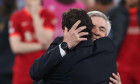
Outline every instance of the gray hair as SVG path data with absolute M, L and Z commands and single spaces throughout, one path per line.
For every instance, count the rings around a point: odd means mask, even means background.
M 103 12 L 95 11 L 91 11 L 87 13 L 89 16 L 90 17 L 95 16 L 103 18 L 105 20 L 106 20 L 108 26 L 107 31 L 107 35 L 108 35 L 111 29 L 111 24 L 107 16 L 102 13 Z

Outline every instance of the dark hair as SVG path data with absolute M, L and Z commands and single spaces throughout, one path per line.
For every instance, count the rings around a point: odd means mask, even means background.
M 112 1 L 114 0 L 95 0 L 97 4 L 98 3 L 101 3 L 103 5 L 108 5 L 114 2 Z
M 2 5 L 0 9 L 0 13 L 1 13 L 5 16 L 10 16 L 16 8 L 16 0 L 2 0 Z
M 77 28 L 81 27 L 82 26 L 86 26 L 86 29 L 81 32 L 88 32 L 89 34 L 85 36 L 82 36 L 89 39 L 91 39 L 92 34 L 92 30 L 93 26 L 91 19 L 84 10 L 80 9 L 70 9 L 70 10 L 64 13 L 63 12 L 62 26 L 63 31 L 65 27 L 67 27 L 69 31 L 73 25 L 79 20 L 81 20 L 81 22 L 78 26 Z

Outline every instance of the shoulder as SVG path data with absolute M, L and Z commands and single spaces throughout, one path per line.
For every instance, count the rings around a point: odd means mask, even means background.
M 48 24 L 48 22 L 52 22 L 50 23 L 54 25 L 57 23 L 57 19 L 55 14 L 52 12 L 44 8 L 42 8 L 41 14 L 41 18 L 42 16 L 44 18 L 46 23 Z
M 42 9 L 42 14 L 47 14 L 45 15 L 55 17 L 55 14 L 47 9 L 43 8 Z
M 113 44 L 112 40 L 108 37 L 102 37 L 102 38 L 95 40 L 95 43 L 99 44 L 97 43 L 105 44 L 109 44 L 113 45 Z
M 63 38 L 64 37 L 56 37 L 54 41 L 51 43 L 49 48 L 47 49 L 49 50 L 57 46 L 62 42 Z
M 54 41 L 53 40 L 52 44 L 59 44 L 63 41 L 63 37 L 56 37 Z
M 104 50 L 114 52 L 116 51 L 115 46 L 112 40 L 108 37 L 102 37 L 104 38 L 97 39 L 94 43 L 94 44 L 96 47 L 97 48 L 100 50 Z
M 23 9 L 13 12 L 10 18 L 11 19 L 15 19 L 13 18 L 18 19 L 16 18 L 20 19 L 17 17 L 22 17 L 20 16 L 24 15 L 24 9 Z

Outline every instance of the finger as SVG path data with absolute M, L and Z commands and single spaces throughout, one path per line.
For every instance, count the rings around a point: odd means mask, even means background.
M 112 73 L 113 77 L 117 80 L 119 80 L 119 78 L 116 74 Z
M 65 35 L 68 31 L 68 28 L 66 27 L 65 26 L 64 33 Z
M 76 31 L 78 33 L 87 28 L 85 27 L 87 26 L 81 26 L 83 27 L 79 27 Z
M 77 28 L 81 21 L 79 20 L 72 26 L 71 30 L 75 30 Z
M 80 41 L 86 41 L 88 39 L 86 38 L 79 38 Z
M 109 82 L 109 84 L 114 84 L 110 82 Z
M 119 78 L 120 82 L 121 80 L 119 73 L 117 71 L 117 74 Z
M 111 77 L 110 76 L 110 80 L 114 83 L 117 84 L 118 82 L 118 81 L 114 79 Z
M 118 77 L 120 78 L 120 74 L 117 72 Z
M 82 32 L 78 34 L 80 38 L 81 37 L 89 34 L 88 33 L 88 32 Z

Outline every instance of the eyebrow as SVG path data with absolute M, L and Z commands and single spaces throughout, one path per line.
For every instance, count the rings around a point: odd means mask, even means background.
M 104 26 L 100 26 L 99 28 L 106 29 Z

